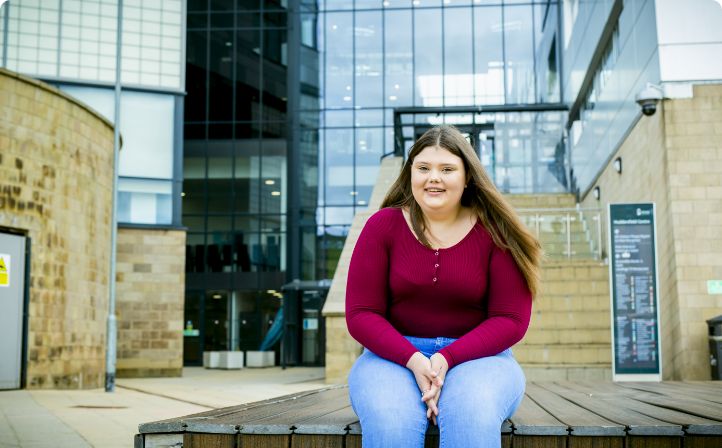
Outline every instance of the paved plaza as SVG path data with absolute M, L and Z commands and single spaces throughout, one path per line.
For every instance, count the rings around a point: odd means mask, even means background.
M 154 378 L 118 379 L 115 393 L 106 393 L 102 389 L 86 390 L 28 390 L 0 391 L 0 447 L 51 447 L 63 448 L 100 447 L 109 448 L 133 446 L 133 437 L 140 423 L 175 417 L 208 410 L 266 399 L 291 393 L 325 387 L 323 368 L 291 368 L 284 370 L 280 368 L 248 369 L 229 371 L 192 367 L 183 369 L 183 376 L 178 378 Z

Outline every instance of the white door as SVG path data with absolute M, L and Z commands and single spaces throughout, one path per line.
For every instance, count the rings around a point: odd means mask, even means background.
M 0 233 L 0 374 L 0 389 L 19 389 L 21 384 L 22 352 L 22 346 L 24 330 L 23 325 L 23 314 L 25 283 L 25 257 L 26 237 L 4 233 Z

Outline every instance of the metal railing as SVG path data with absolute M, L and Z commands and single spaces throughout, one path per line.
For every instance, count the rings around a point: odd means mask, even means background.
M 599 260 L 603 259 L 602 240 L 601 209 L 585 209 L 578 207 L 574 208 L 538 208 L 516 209 L 522 220 L 535 234 L 540 241 L 548 258 L 553 259 L 588 259 Z

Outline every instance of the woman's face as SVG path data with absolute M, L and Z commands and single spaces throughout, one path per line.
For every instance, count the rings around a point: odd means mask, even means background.
M 435 214 L 456 212 L 461 205 L 461 199 L 466 183 L 466 174 L 462 159 L 445 149 L 435 146 L 429 146 L 420 151 L 414 159 L 411 168 L 411 185 L 414 198 L 424 212 Z

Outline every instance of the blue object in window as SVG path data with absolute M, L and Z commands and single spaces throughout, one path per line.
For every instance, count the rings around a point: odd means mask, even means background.
M 283 333 L 283 308 L 281 307 L 278 311 L 270 328 L 260 346 L 259 350 L 264 351 L 269 350 L 279 340 Z

